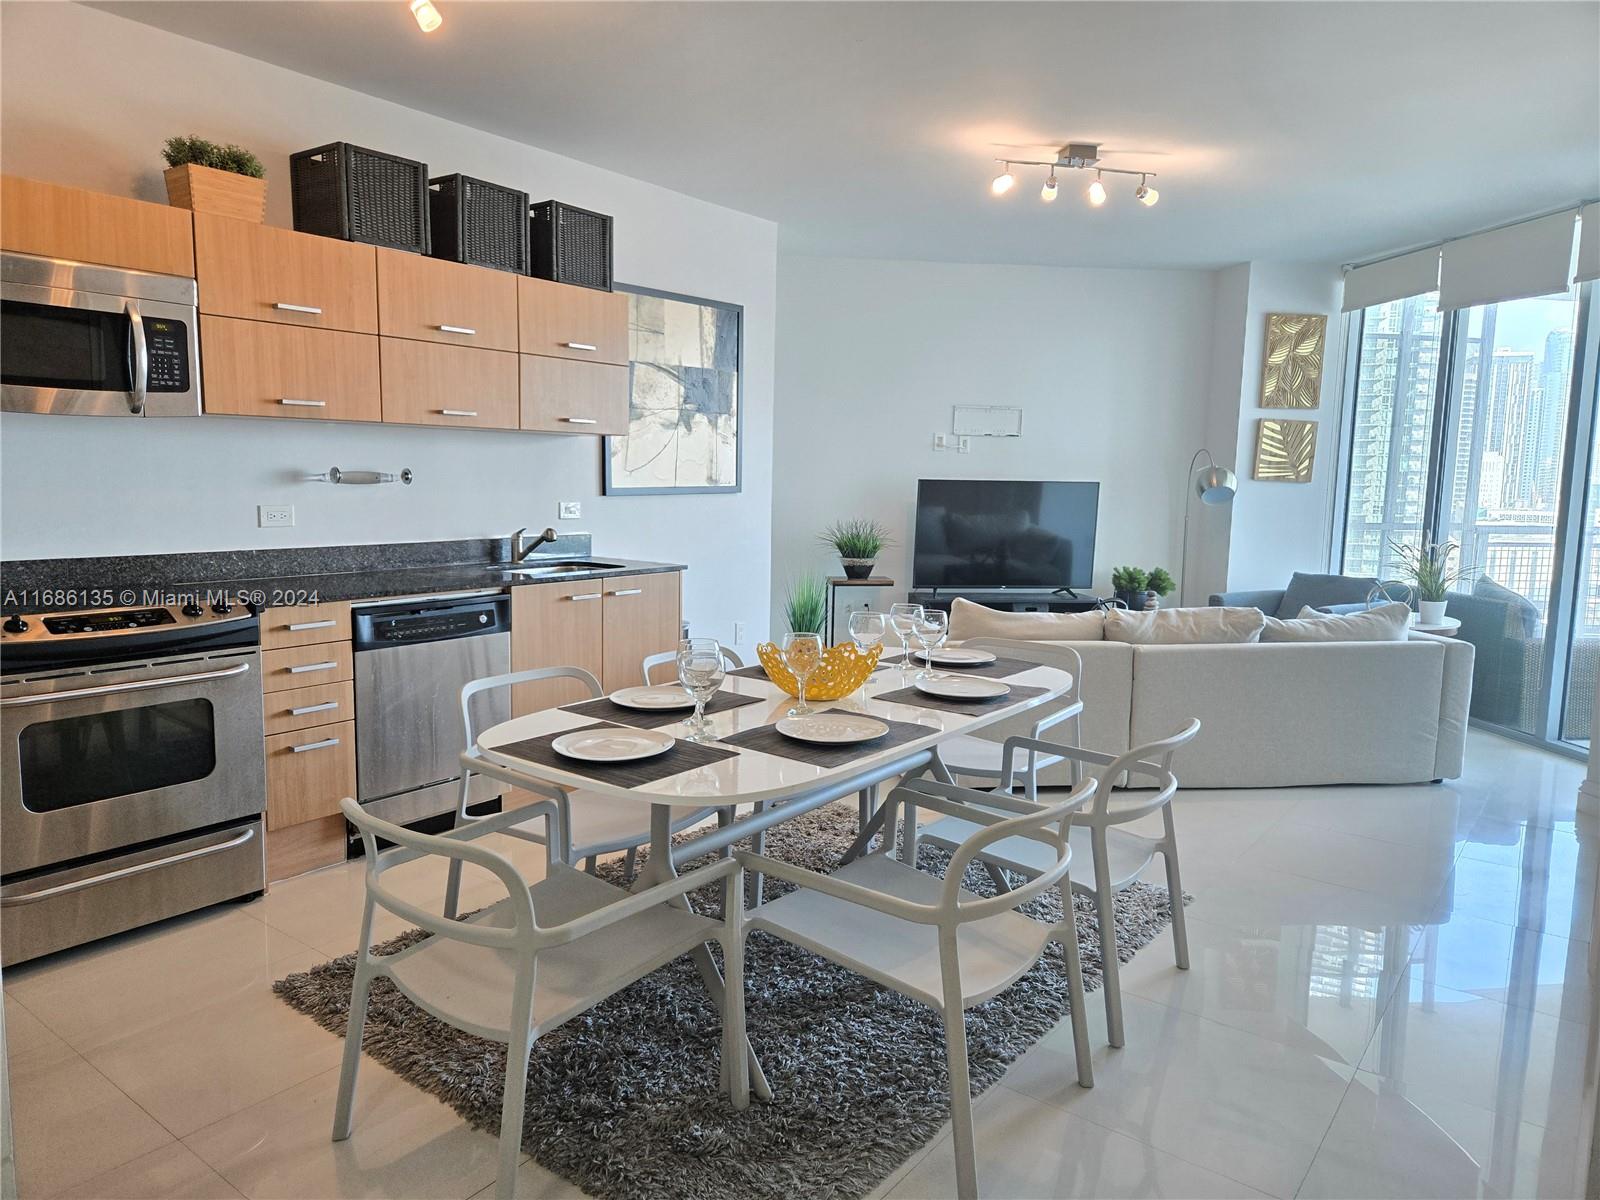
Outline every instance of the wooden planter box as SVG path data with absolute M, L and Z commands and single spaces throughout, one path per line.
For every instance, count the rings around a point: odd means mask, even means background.
M 215 215 L 263 223 L 266 203 L 266 180 L 192 164 L 166 169 L 164 176 L 170 205 Z

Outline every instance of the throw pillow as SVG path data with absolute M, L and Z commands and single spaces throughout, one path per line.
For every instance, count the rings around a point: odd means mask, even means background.
M 1317 608 L 1329 605 L 1364 602 L 1378 581 L 1373 578 L 1295 572 L 1284 594 L 1276 615 L 1280 618 L 1295 618 L 1305 606 Z
M 1485 573 L 1475 582 L 1472 593 L 1474 597 L 1495 602 L 1506 606 L 1505 636 L 1525 640 L 1537 640 L 1540 636 L 1540 610 L 1536 605 L 1520 594 L 1499 584 Z
M 1376 606 L 1358 613 L 1340 614 L 1325 614 L 1309 607 L 1303 608 L 1298 617 L 1289 619 L 1267 618 L 1261 640 L 1265 642 L 1313 642 L 1406 641 L 1411 610 L 1406 604 L 1396 602 Z
M 982 637 L 1040 641 L 1098 641 L 1104 639 L 1102 615 L 1096 611 L 1080 613 L 1025 613 L 1003 612 L 959 597 L 954 600 L 950 611 L 949 636 L 953 642 Z
M 1198 607 L 1166 609 L 1138 612 L 1120 609 L 1108 610 L 1105 617 L 1105 640 L 1142 645 L 1169 644 L 1229 644 L 1250 643 L 1259 640 L 1266 617 L 1260 610 L 1253 607 Z

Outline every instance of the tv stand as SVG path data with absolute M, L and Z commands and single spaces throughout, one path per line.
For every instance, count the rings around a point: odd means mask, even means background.
M 913 588 L 908 597 L 910 602 L 948 612 L 954 599 L 960 598 L 1001 611 L 1070 613 L 1093 611 L 1103 603 L 1098 597 L 1079 595 L 1070 588 L 1054 589 L 974 589 L 942 588 Z

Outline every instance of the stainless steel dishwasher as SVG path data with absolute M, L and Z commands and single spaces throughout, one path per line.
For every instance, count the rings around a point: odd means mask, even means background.
M 352 608 L 356 718 L 357 795 L 360 803 L 382 819 L 409 826 L 456 809 L 461 775 L 459 756 L 465 747 L 459 693 L 466 682 L 510 670 L 510 598 L 503 594 L 478 594 L 356 606 Z M 478 728 L 510 718 L 510 689 L 493 689 L 474 698 L 473 718 Z M 472 804 L 496 799 L 500 787 L 481 777 L 474 777 Z

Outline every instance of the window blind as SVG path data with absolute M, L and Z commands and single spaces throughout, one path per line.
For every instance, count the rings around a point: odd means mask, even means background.
M 1478 305 L 1567 292 L 1571 275 L 1575 211 L 1568 211 L 1444 243 L 1441 253 L 1439 309 L 1444 312 Z
M 1577 283 L 1600 279 L 1600 201 L 1583 206 L 1580 215 L 1580 239 L 1576 271 L 1572 282 Z
M 1431 292 L 1438 288 L 1440 247 L 1435 246 L 1352 269 L 1345 274 L 1342 310 L 1347 312 Z

